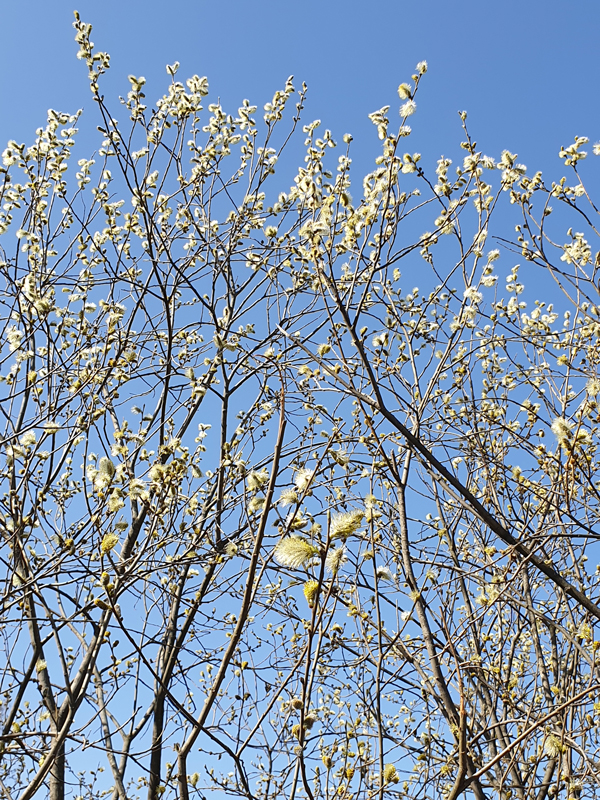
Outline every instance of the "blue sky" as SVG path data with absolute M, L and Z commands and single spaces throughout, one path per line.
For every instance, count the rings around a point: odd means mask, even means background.
M 420 150 L 432 166 L 438 155 L 455 153 L 461 134 L 457 110 L 468 110 L 470 131 L 483 151 L 496 157 L 504 147 L 516 152 L 529 169 L 560 168 L 556 153 L 577 134 L 600 139 L 600 119 L 596 89 L 600 75 L 600 52 L 596 44 L 600 23 L 600 4 L 595 0 L 567 3 L 550 0 L 424 0 L 410 4 L 401 0 L 371 0 L 367 3 L 344 0 L 263 0 L 218 2 L 206 0 L 143 1 L 23 0 L 4 5 L 2 17 L 3 38 L 0 90 L 0 146 L 10 138 L 30 142 L 37 126 L 44 124 L 48 106 L 70 112 L 81 106 L 87 111 L 82 133 L 88 136 L 96 124 L 83 65 L 75 59 L 72 23 L 74 6 L 94 27 L 92 38 L 98 48 L 112 53 L 112 69 L 103 86 L 108 100 L 128 91 L 127 74 L 146 75 L 149 100 L 162 93 L 168 81 L 164 64 L 180 60 L 182 78 L 195 73 L 209 76 L 212 99 L 219 95 L 225 107 L 235 111 L 244 96 L 261 107 L 291 74 L 310 85 L 305 121 L 319 117 L 338 139 L 349 130 L 355 137 L 355 159 L 364 147 L 374 154 L 379 144 L 366 115 L 385 104 L 398 107 L 397 84 L 409 78 L 418 60 L 427 59 L 430 68 L 420 94 L 411 147 Z M 97 146 L 97 137 L 90 139 L 90 150 Z

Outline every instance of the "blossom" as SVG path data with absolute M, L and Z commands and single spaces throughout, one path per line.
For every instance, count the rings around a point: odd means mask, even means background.
M 592 629 L 588 623 L 582 622 L 579 626 L 576 636 L 589 642 L 593 637 L 592 634 Z
M 412 95 L 412 89 L 409 83 L 401 83 L 398 88 L 398 94 L 400 99 L 405 100 L 410 99 Z
M 36 442 L 36 436 L 33 431 L 29 431 L 23 435 L 20 440 L 20 444 L 25 447 L 33 446 Z
M 147 499 L 149 496 L 146 490 L 146 486 L 143 480 L 135 478 L 130 481 L 129 488 L 129 493 L 131 498 L 134 499 L 140 498 L 141 499 Z
M 116 469 L 113 463 L 110 458 L 106 457 L 101 457 L 99 464 L 99 471 L 100 475 L 110 478 L 114 476 Z
M 265 503 L 265 498 L 257 496 L 252 499 L 248 505 L 248 509 L 249 513 L 253 513 L 262 509 Z
M 314 470 L 304 468 L 300 469 L 295 478 L 295 484 L 299 492 L 306 492 L 310 484 L 314 474 Z
M 310 730 L 314 725 L 318 718 L 314 712 L 311 712 L 304 717 L 304 725 L 305 729 Z
M 551 733 L 546 739 L 544 745 L 544 751 L 549 757 L 554 758 L 560 755 L 565 749 L 559 737 Z
M 557 440 L 560 444 L 564 443 L 571 435 L 573 425 L 574 424 L 564 418 L 558 417 L 552 422 L 551 429 Z
M 277 502 L 281 507 L 285 507 L 292 504 L 297 503 L 298 499 L 297 493 L 292 489 L 286 489 L 282 491 L 282 492 Z
M 416 66 L 416 69 L 419 74 L 422 75 L 426 73 L 428 68 L 428 64 L 426 60 L 421 60 L 423 61 L 418 62 Z
M 379 518 L 382 516 L 382 512 L 377 509 L 376 506 L 369 505 L 366 510 L 365 517 L 365 521 L 369 523 Z
M 251 471 L 246 479 L 247 485 L 250 490 L 254 490 L 258 489 L 264 485 L 269 479 L 269 474 L 266 468 L 261 471 Z
M 588 395 L 594 397 L 600 394 L 600 379 L 596 378 L 591 378 L 586 384 L 586 391 Z
M 125 506 L 124 501 L 118 491 L 113 491 L 110 495 L 108 499 L 108 507 L 111 512 L 115 512 L 119 510 Z
M 379 335 L 374 336 L 372 339 L 372 344 L 374 348 L 381 347 L 386 347 L 388 343 L 388 333 L 387 331 Z
M 150 468 L 148 475 L 151 481 L 158 483 L 162 483 L 166 474 L 166 467 L 162 464 L 155 464 Z
M 280 565 L 294 569 L 303 567 L 311 558 L 319 553 L 319 549 L 301 536 L 295 535 L 284 537 L 277 545 L 274 552 L 275 558 Z
M 105 534 L 102 540 L 100 548 L 101 553 L 103 556 L 110 552 L 119 542 L 119 536 L 113 532 Z
M 394 576 L 391 571 L 387 566 L 379 566 L 376 570 L 376 575 L 379 580 L 394 581 Z
M 360 526 L 365 512 L 361 509 L 354 510 L 333 515 L 330 526 L 330 534 L 332 539 L 340 538 L 344 539 L 356 532 Z
M 313 579 L 309 579 L 304 583 L 303 592 L 307 601 L 309 607 L 313 608 L 316 602 L 319 590 L 319 582 Z
M 578 232 L 573 235 L 573 241 L 563 246 L 564 253 L 561 257 L 561 261 L 564 261 L 568 264 L 577 262 L 584 266 L 592 261 L 592 251 L 590 245 L 584 237 L 583 233 Z
M 6 338 L 9 344 L 9 350 L 12 352 L 16 350 L 20 347 L 24 334 L 14 324 L 7 329 L 6 334 Z
M 8 146 L 2 153 L 2 158 L 4 166 L 11 166 L 18 163 L 20 154 L 23 148 L 23 145 L 19 146 L 14 140 L 8 141 Z
M 488 274 L 481 277 L 481 283 L 484 287 L 489 288 L 494 286 L 498 279 L 498 275 Z
M 94 487 L 96 491 L 100 491 L 110 485 L 115 474 L 116 469 L 112 461 L 107 456 L 100 459 L 98 470 L 90 467 L 86 470 L 87 477 L 94 482 Z
M 303 515 L 295 510 L 291 510 L 288 515 L 286 519 L 286 525 L 293 530 L 299 530 L 307 526 L 309 520 L 302 516 Z
M 410 116 L 415 113 L 416 109 L 416 104 L 413 100 L 409 100 L 400 107 L 400 116 L 403 118 Z
M 326 568 L 335 576 L 343 563 L 347 560 L 345 547 L 342 546 L 338 548 L 331 548 L 328 552 L 325 563 Z
M 343 448 L 338 450 L 330 450 L 329 453 L 336 463 L 342 466 L 347 466 L 350 461 L 350 457 Z
M 481 293 L 477 291 L 475 287 L 470 286 L 465 289 L 463 296 L 464 298 L 470 300 L 475 306 L 482 301 L 483 297 Z
M 383 771 L 383 776 L 382 774 L 384 784 L 391 783 L 399 783 L 399 777 L 397 773 L 396 768 L 393 764 L 385 764 Z

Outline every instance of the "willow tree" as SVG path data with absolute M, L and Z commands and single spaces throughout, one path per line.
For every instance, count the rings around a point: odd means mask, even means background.
M 373 171 L 353 189 L 350 135 L 339 145 L 316 121 L 304 126 L 306 158 L 295 176 L 275 171 L 283 149 L 298 130 L 306 92 L 288 81 L 257 120 L 248 100 L 233 115 L 211 102 L 206 77 L 177 81 L 178 64 L 168 66 L 169 90 L 148 110 L 142 77 L 129 76 L 125 124 L 118 124 L 99 89 L 110 58 L 92 47 L 90 26 L 75 17 L 78 56 L 86 63 L 103 139 L 96 155 L 70 170 L 79 116 L 52 111 L 30 147 L 11 141 L 3 154 L 0 224 L 2 287 L 1 411 L 4 418 L 0 505 L 3 571 L 0 790 L 6 798 L 237 798 L 532 798 L 597 796 L 600 693 L 595 626 L 600 620 L 598 573 L 598 340 L 596 208 L 578 172 L 585 137 L 559 152 L 570 177 L 549 183 L 505 150 L 497 161 L 477 151 L 465 125 L 458 168 L 442 157 L 433 171 L 405 149 L 425 61 L 400 88 L 400 123 L 392 127 L 387 106 L 370 115 L 382 144 Z

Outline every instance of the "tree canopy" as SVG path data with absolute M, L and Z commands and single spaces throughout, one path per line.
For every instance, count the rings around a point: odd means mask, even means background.
M 599 636 L 599 406 L 598 210 L 580 169 L 587 137 L 561 149 L 561 174 L 554 180 L 529 171 L 507 150 L 494 159 L 477 150 L 462 112 L 462 156 L 428 165 L 407 147 L 426 61 L 399 88 L 399 121 L 388 105 L 370 115 L 380 143 L 373 171 L 359 180 L 352 175 L 352 139 L 301 119 L 307 91 L 289 80 L 260 114 L 246 99 L 234 114 L 209 99 L 208 79 L 196 75 L 180 83 L 174 63 L 166 93 L 148 107 L 142 77 L 131 76 L 118 123 L 100 87 L 110 56 L 93 48 L 90 25 L 75 17 L 78 56 L 87 67 L 102 140 L 96 153 L 71 167 L 80 115 L 51 111 L 31 146 L 8 142 L 0 172 L 1 402 L 0 524 L 3 601 L 0 623 L 0 791 L 6 798 L 175 798 L 320 799 L 592 798 L 598 795 Z M 289 147 L 304 135 L 303 166 L 289 171 Z

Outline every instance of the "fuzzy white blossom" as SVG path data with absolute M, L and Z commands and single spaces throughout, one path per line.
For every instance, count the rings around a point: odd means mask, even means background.
M 309 520 L 302 515 L 298 510 L 294 509 L 289 512 L 286 518 L 286 524 L 289 529 L 294 530 L 300 530 L 304 528 L 308 525 Z
M 264 507 L 265 501 L 265 497 L 255 496 L 250 502 L 248 506 L 248 512 L 252 514 L 260 510 Z
M 416 109 L 416 104 L 413 100 L 409 100 L 403 104 L 400 108 L 400 115 L 403 119 L 415 113 Z
M 33 446 L 36 442 L 36 436 L 34 431 L 29 431 L 23 435 L 20 439 L 20 444 L 25 447 Z
M 386 330 L 384 333 L 377 335 L 372 338 L 372 344 L 374 348 L 383 347 L 387 347 L 388 343 L 388 333 Z
M 284 507 L 294 504 L 298 501 L 298 496 L 296 492 L 292 489 L 286 489 L 282 491 L 282 492 L 277 502 L 279 506 Z
M 565 749 L 559 737 L 551 733 L 546 739 L 544 743 L 544 750 L 545 754 L 552 758 L 558 757 Z
M 559 444 L 562 444 L 570 438 L 573 426 L 573 423 L 561 417 L 554 420 L 551 426 L 551 429 L 555 436 Z
M 9 349 L 12 353 L 19 348 L 21 344 L 24 334 L 14 324 L 7 329 L 5 336 L 9 344 Z
M 563 246 L 564 253 L 561 257 L 561 261 L 564 261 L 569 264 L 576 262 L 582 266 L 592 262 L 592 249 L 582 233 L 579 232 L 574 234 L 572 242 Z
M 18 163 L 23 146 L 19 146 L 14 140 L 8 141 L 8 147 L 3 151 L 2 155 L 3 165 L 8 167 Z
M 113 463 L 108 457 L 101 458 L 97 469 L 90 465 L 86 471 L 87 478 L 94 483 L 94 489 L 99 492 L 107 487 L 111 484 L 116 471 L 115 465 Z
M 124 507 L 125 503 L 119 491 L 113 491 L 109 496 L 107 504 L 110 512 L 114 513 Z
M 350 511 L 336 514 L 332 517 L 330 527 L 330 535 L 332 539 L 342 538 L 344 539 L 356 532 L 360 526 L 364 516 L 364 512 L 361 508 Z
M 111 478 L 114 476 L 116 469 L 113 463 L 110 458 L 106 457 L 101 457 L 99 464 L 99 470 L 100 474 Z
M 350 462 L 350 457 L 345 450 L 341 449 L 337 450 L 331 449 L 329 453 L 335 462 L 341 466 L 347 466 Z
M 390 569 L 386 566 L 379 566 L 376 570 L 376 574 L 378 579 L 392 582 L 394 580 L 394 576 Z
M 130 481 L 129 486 L 129 494 L 132 499 L 149 500 L 149 494 L 146 488 L 146 485 L 142 479 L 135 478 Z
M 153 465 L 148 472 L 148 476 L 151 481 L 157 484 L 162 485 L 167 474 L 167 469 L 165 465 L 159 463 Z
M 246 479 L 247 485 L 250 490 L 256 490 L 260 488 L 269 481 L 269 475 L 268 470 L 264 469 L 261 471 L 251 471 Z
M 274 552 L 275 559 L 278 563 L 283 566 L 295 569 L 303 567 L 310 559 L 319 553 L 318 548 L 302 537 L 295 535 L 284 537 L 277 545 Z
M 340 546 L 342 547 L 329 549 L 325 563 L 326 569 L 334 575 L 337 574 L 341 566 L 347 559 L 345 546 Z
M 302 492 L 306 492 L 312 480 L 314 474 L 314 470 L 303 468 L 297 474 L 294 481 L 298 491 Z
M 589 396 L 594 397 L 600 394 L 600 379 L 596 378 L 590 378 L 586 384 L 586 391 Z
M 483 299 L 483 295 L 473 286 L 470 286 L 464 291 L 463 296 L 464 298 L 470 300 L 474 305 L 478 305 Z
M 484 274 L 481 279 L 481 283 L 484 287 L 489 288 L 495 285 L 498 280 L 498 276 L 493 274 Z

